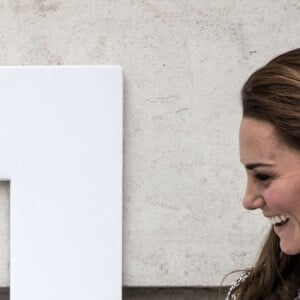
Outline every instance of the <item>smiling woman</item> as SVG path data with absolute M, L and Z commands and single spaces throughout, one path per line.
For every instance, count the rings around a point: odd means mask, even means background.
M 245 117 L 241 122 L 240 133 L 240 154 L 242 163 L 246 166 L 247 174 L 247 186 L 245 195 L 243 199 L 243 206 L 247 209 L 253 209 L 260 208 L 264 216 L 270 219 L 274 231 L 280 239 L 280 250 L 286 254 L 291 255 L 300 253 L 300 222 L 299 224 L 300 212 L 299 198 L 300 192 L 300 152 L 284 144 L 277 136 L 274 126 L 267 122 L 253 119 Z
M 243 274 L 230 289 L 227 299 L 244 300 L 279 300 L 300 299 L 300 48 L 277 57 L 249 77 L 242 90 L 243 116 L 240 127 L 240 159 L 246 170 L 247 176 L 247 184 L 243 204 L 246 209 L 260 209 L 264 217 L 269 218 L 271 225 L 271 229 L 255 265 Z

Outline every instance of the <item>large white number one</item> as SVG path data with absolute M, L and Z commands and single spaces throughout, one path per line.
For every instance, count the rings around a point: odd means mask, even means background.
M 10 210 L 11 268 L 10 272 L 11 300 L 121 300 L 122 233 L 122 70 L 118 66 L 71 66 L 67 67 L 0 67 L 0 180 L 10 180 Z

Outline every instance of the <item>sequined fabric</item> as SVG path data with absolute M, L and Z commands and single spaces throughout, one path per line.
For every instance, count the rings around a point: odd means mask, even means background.
M 247 272 L 245 273 L 237 279 L 234 283 L 230 288 L 228 292 L 228 294 L 225 300 L 236 300 L 236 296 L 234 295 L 233 290 L 238 286 L 239 286 L 240 283 L 243 282 L 248 275 L 249 273 Z M 231 298 L 228 297 L 231 296 Z

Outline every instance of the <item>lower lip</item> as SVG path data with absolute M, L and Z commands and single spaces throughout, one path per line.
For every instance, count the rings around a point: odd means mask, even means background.
M 273 226 L 275 233 L 277 234 L 281 232 L 288 226 L 289 222 L 289 219 L 287 222 L 282 225 L 278 226 Z

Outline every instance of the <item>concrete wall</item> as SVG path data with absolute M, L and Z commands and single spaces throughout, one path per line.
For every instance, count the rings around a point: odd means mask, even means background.
M 298 46 L 300 27 L 299 15 L 300 5 L 296 0 L 267 1 L 203 0 L 121 0 L 5 0 L 0 2 L 0 65 L 78 64 L 119 64 L 123 66 L 125 78 L 124 221 L 124 286 L 218 286 L 225 274 L 233 269 L 245 267 L 252 263 L 258 246 L 268 225 L 259 212 L 250 214 L 243 211 L 240 205 L 244 182 L 243 170 L 239 163 L 237 135 L 240 118 L 239 91 L 242 84 L 250 73 L 275 55 Z M 0 252 L 0 286 L 9 286 L 7 248 L 7 228 L 0 231 Z M 5 228 L 8 200 L 5 185 L 0 185 L 1 210 L 0 227 Z

